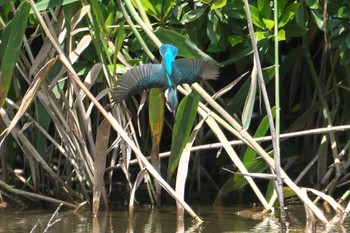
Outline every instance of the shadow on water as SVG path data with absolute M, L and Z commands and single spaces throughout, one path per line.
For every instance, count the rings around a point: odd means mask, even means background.
M 59 221 L 49 228 L 48 232 L 92 232 L 96 233 L 111 232 L 150 232 L 154 233 L 179 232 L 209 232 L 213 233 L 224 232 L 280 232 L 280 225 L 275 217 L 270 216 L 257 220 L 238 216 L 234 213 L 247 207 L 242 206 L 238 207 L 222 207 L 216 208 L 209 206 L 193 208 L 205 221 L 202 225 L 195 224 L 190 217 L 185 218 L 184 225 L 182 229 L 177 228 L 175 207 L 163 207 L 158 210 L 146 207 L 137 207 L 131 215 L 126 209 L 98 213 L 98 217 L 94 219 L 89 211 L 75 214 L 70 211 L 65 211 L 61 210 L 58 215 Z M 4 232 L 8 233 L 15 232 L 30 232 L 38 221 L 41 222 L 33 232 L 43 232 L 54 211 L 32 210 L 13 210 L 7 208 L 0 210 L 0 233 Z M 289 232 L 305 232 L 305 216 L 303 206 L 293 206 L 288 209 Z M 333 232 L 346 232 L 346 229 L 350 229 L 350 220 L 347 220 L 343 227 L 337 226 L 333 226 L 329 230 Z M 321 225 L 317 225 L 316 232 L 321 232 L 323 229 Z

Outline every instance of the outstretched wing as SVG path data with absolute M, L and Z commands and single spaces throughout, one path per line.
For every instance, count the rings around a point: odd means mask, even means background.
M 159 64 L 146 64 L 133 68 L 123 75 L 117 80 L 115 88 L 112 91 L 112 98 L 117 104 L 129 96 L 136 94 L 146 89 L 158 87 L 162 87 L 166 86 L 167 82 L 166 77 L 166 72 L 163 66 Z
M 197 60 L 184 58 L 182 59 L 178 59 L 174 61 L 172 65 L 173 69 L 172 74 L 172 78 L 173 80 L 176 84 L 177 85 L 185 83 L 191 84 L 195 82 L 199 81 L 199 79 L 216 79 L 219 75 L 219 68 L 213 64 L 207 61 Z

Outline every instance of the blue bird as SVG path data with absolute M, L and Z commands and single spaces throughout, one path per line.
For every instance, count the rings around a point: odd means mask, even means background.
M 178 53 L 178 48 L 173 45 L 167 44 L 163 44 L 160 48 L 160 53 L 163 59 L 162 64 L 146 64 L 135 67 L 130 70 L 117 80 L 115 88 L 112 91 L 112 97 L 116 104 L 120 102 L 129 96 L 133 95 L 150 88 L 162 88 L 165 92 L 166 104 L 170 112 L 172 112 L 175 119 L 176 110 L 178 105 L 178 101 L 176 87 L 178 85 L 186 83 L 191 84 L 198 81 L 200 79 L 216 79 L 219 75 L 219 71 L 218 67 L 207 61 L 184 58 L 175 60 Z

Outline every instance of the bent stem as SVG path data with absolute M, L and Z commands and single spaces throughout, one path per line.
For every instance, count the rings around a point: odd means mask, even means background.
M 220 105 L 213 100 L 209 94 L 205 92 L 205 91 L 197 82 L 191 85 L 205 100 L 208 104 L 212 106 L 229 124 L 231 124 L 234 129 L 238 131 L 241 136 L 243 141 L 248 143 L 266 162 L 269 167 L 274 171 L 275 165 L 274 161 L 263 149 L 252 137 L 248 132 L 244 130 L 242 126 L 236 121 L 232 118 L 230 114 L 225 111 Z M 309 199 L 305 193 L 301 192 L 300 188 L 291 180 L 285 172 L 281 168 L 281 178 L 298 196 L 312 211 L 325 225 L 328 221 L 323 214 L 315 204 Z

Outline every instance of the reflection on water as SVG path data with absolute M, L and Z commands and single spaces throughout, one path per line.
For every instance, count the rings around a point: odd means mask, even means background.
M 77 214 L 67 211 L 61 210 L 58 216 L 61 220 L 52 226 L 48 232 L 92 232 L 96 233 L 111 232 L 148 232 L 155 233 L 178 232 L 212 232 L 216 233 L 221 232 L 276 232 L 280 231 L 280 225 L 273 216 L 268 217 L 258 220 L 254 220 L 235 215 L 234 213 L 247 207 L 222 207 L 216 208 L 209 206 L 204 207 L 195 207 L 193 208 L 202 218 L 205 222 L 200 225 L 193 223 L 190 217 L 187 217 L 183 223 L 183 228 L 177 228 L 175 207 L 163 207 L 158 210 L 146 207 L 139 207 L 135 208 L 134 212 L 130 213 L 125 209 L 107 212 L 101 212 L 96 219 L 93 219 L 91 213 L 88 211 Z M 0 233 L 23 232 L 30 232 L 36 223 L 40 221 L 39 226 L 32 232 L 43 232 L 54 211 L 32 210 L 33 211 L 5 208 L 7 209 L 0 209 Z M 303 205 L 288 208 L 288 221 L 290 225 L 290 232 L 304 232 L 305 228 L 305 217 Z M 338 226 L 333 226 L 331 230 L 335 232 L 345 232 L 345 229 L 350 229 L 350 220 L 347 221 L 342 229 Z M 317 232 L 322 231 L 321 226 L 317 226 Z

